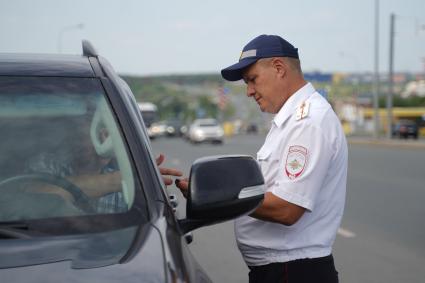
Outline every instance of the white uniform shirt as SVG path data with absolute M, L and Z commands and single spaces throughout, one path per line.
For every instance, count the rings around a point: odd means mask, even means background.
M 260 164 L 265 180 L 267 192 L 271 192 L 278 197 L 305 208 L 305 213 L 294 225 L 290 226 L 260 220 L 247 216 L 237 219 L 235 223 L 235 229 L 238 246 L 248 266 L 264 265 L 274 262 L 285 262 L 297 259 L 322 257 L 331 254 L 332 246 L 342 217 L 345 202 L 347 171 L 347 146 L 345 136 L 338 118 L 325 98 L 316 92 L 313 86 L 308 83 L 289 98 L 273 119 L 272 126 L 264 144 L 257 154 L 257 158 Z

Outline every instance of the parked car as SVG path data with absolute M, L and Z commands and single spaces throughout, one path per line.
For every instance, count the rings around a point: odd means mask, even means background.
M 190 252 L 185 235 L 196 228 L 232 219 L 255 209 L 263 198 L 264 181 L 256 161 L 248 156 L 226 156 L 206 157 L 196 160 L 191 167 L 185 219 L 177 219 L 174 213 L 175 197 L 171 202 L 153 155 L 149 138 L 137 103 L 129 87 L 117 75 L 109 63 L 97 53 L 86 40 L 83 44 L 83 55 L 32 55 L 0 54 L 0 277 L 2 282 L 127 282 L 212 282 Z
M 218 123 L 216 119 L 210 118 L 204 119 L 197 119 L 193 121 L 189 128 L 189 140 L 193 143 L 209 142 L 218 143 L 223 143 L 224 135 L 224 131 L 222 127 Z
M 418 137 L 418 126 L 414 121 L 405 119 L 402 119 L 397 122 L 393 127 L 392 137 L 396 137 L 403 138 L 407 139 L 408 137 L 412 137 L 415 139 L 419 138 Z

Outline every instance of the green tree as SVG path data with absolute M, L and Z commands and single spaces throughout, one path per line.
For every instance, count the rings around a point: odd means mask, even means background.
M 425 97 L 414 96 L 406 98 L 397 95 L 393 97 L 393 106 L 396 107 L 425 107 Z M 379 107 L 386 107 L 386 97 L 384 96 L 379 98 Z
M 205 116 L 208 117 L 217 117 L 218 112 L 218 108 L 216 104 L 215 103 L 211 101 L 210 97 L 206 95 L 203 95 L 198 98 L 199 107 L 205 111 Z

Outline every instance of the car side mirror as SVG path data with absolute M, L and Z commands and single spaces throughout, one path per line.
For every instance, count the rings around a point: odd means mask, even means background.
M 236 155 L 225 155 L 221 156 L 204 157 L 197 160 L 192 164 L 189 180 L 189 187 L 186 208 L 186 219 L 180 220 L 180 226 L 185 233 L 200 227 L 232 219 L 251 212 L 260 204 L 264 197 L 264 179 L 257 161 L 250 156 Z

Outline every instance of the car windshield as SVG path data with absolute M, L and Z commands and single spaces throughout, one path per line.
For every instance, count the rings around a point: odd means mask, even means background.
M 197 122 L 200 127 L 213 127 L 218 125 L 218 123 L 214 120 L 201 120 Z
M 213 127 L 218 125 L 215 123 L 201 123 L 200 126 L 203 127 Z
M 105 97 L 104 92 L 99 80 L 90 78 L 0 77 L 0 129 L 1 133 L 0 148 L 0 221 L 16 221 L 74 216 L 119 214 L 129 211 L 132 206 L 135 195 L 135 184 L 131 167 L 120 131 Z

